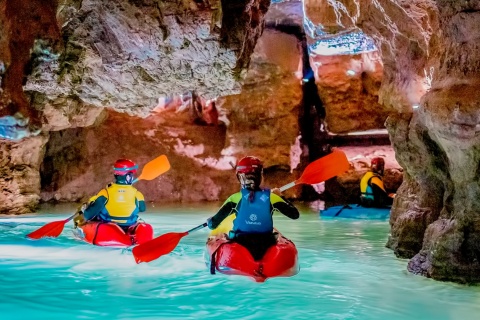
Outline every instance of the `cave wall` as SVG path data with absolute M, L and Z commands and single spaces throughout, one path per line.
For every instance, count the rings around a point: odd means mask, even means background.
M 170 171 L 152 181 L 141 181 L 136 185 L 144 194 L 147 201 L 176 202 L 212 201 L 223 200 L 239 188 L 232 166 L 243 156 L 254 155 L 265 161 L 264 185 L 270 187 L 282 186 L 298 176 L 290 172 L 298 166 L 300 154 L 298 142 L 298 116 L 301 99 L 301 82 L 296 73 L 301 55 L 300 45 L 296 37 L 274 30 L 266 30 L 258 41 L 239 94 L 217 99 L 218 124 L 204 125 L 197 123 L 190 108 L 159 108 L 144 117 L 135 117 L 109 109 L 96 117 L 97 121 L 86 128 L 77 127 L 51 132 L 41 170 L 42 190 L 40 194 L 42 201 L 85 201 L 96 191 L 105 186 L 113 177 L 112 165 L 117 158 L 126 157 L 138 162 L 141 168 L 145 163 L 161 154 L 167 155 L 172 167 Z M 291 190 L 290 197 L 299 197 L 298 190 Z M 279 55 L 280 48 L 289 48 Z
M 43 161 L 44 147 L 48 140 L 48 136 L 44 134 L 33 137 L 27 138 L 19 142 L 4 142 L 0 144 L 0 184 L 1 188 L 0 195 L 0 214 L 17 214 L 26 213 L 34 211 L 40 198 L 40 166 Z
M 136 132 L 136 126 L 101 109 L 105 108 L 143 118 L 150 116 L 164 94 L 177 94 L 195 87 L 208 98 L 238 94 L 243 90 L 268 108 L 258 109 L 249 98 L 232 96 L 226 99 L 224 110 L 232 119 L 224 131 L 211 133 L 226 138 L 220 142 L 225 146 L 210 145 L 205 153 L 220 154 L 220 158 L 201 158 L 202 166 L 219 166 L 226 171 L 230 156 L 263 151 L 265 145 L 281 144 L 281 149 L 271 148 L 269 166 L 292 169 L 291 156 L 287 158 L 286 149 L 294 150 L 296 128 L 290 117 L 295 111 L 296 91 L 283 95 L 282 90 L 272 91 L 266 96 L 254 90 L 263 85 L 261 77 L 255 77 L 242 88 L 238 79 L 247 75 L 246 66 L 255 65 L 249 59 L 262 32 L 269 1 L 218 1 L 210 3 L 199 1 L 120 1 L 92 0 L 30 1 L 5 0 L 0 3 L 0 79 L 1 83 L 0 118 L 3 137 L 18 138 L 44 130 L 63 130 L 52 135 L 52 143 L 45 148 L 47 133 L 18 143 L 3 141 L 0 146 L 5 155 L 16 155 L 16 161 L 2 162 L 2 195 L 13 212 L 23 212 L 37 201 L 40 177 L 37 171 L 44 154 L 62 161 L 92 165 L 98 149 L 106 161 L 78 181 L 65 167 L 57 167 L 58 174 L 41 174 L 46 187 L 43 197 L 73 200 L 68 193 L 83 197 L 95 178 L 109 179 L 103 165 L 116 158 L 115 151 L 127 157 L 127 150 L 167 152 L 179 167 L 191 167 L 203 153 L 196 143 L 188 144 L 190 135 L 199 140 L 206 132 L 193 130 L 187 134 L 180 134 L 182 126 L 167 127 L 183 116 L 175 114 L 154 117 L 156 126 L 170 128 L 168 135 L 146 130 L 136 134 L 157 137 L 143 146 L 144 137 L 128 147 L 112 139 L 111 132 L 125 139 Z M 305 13 L 316 23 L 325 23 L 329 30 L 335 32 L 358 27 L 374 39 L 383 63 L 383 78 L 378 94 L 379 104 L 388 111 L 387 127 L 399 162 L 404 169 L 405 178 L 396 198 L 390 221 L 392 230 L 388 245 L 400 257 L 411 258 L 408 269 L 412 272 L 443 280 L 478 283 L 480 272 L 480 247 L 478 148 L 480 45 L 480 1 L 415 0 L 406 2 L 355 0 L 305 0 Z M 295 79 L 280 67 L 259 62 L 258 67 L 275 88 L 289 84 L 294 88 Z M 224 191 L 205 194 L 204 185 L 215 185 L 201 176 L 194 176 L 199 181 L 193 186 L 200 191 L 191 200 L 212 199 Z M 264 123 L 274 126 L 272 110 L 287 122 L 279 136 L 268 136 L 269 130 L 261 127 Z M 153 197 L 184 192 L 169 184 L 165 174 L 165 190 L 151 191 Z M 249 122 L 258 116 L 265 121 L 257 123 L 264 138 L 258 140 Z M 65 156 L 59 156 L 54 145 L 65 146 Z M 18 187 L 27 180 L 34 181 L 31 188 Z M 84 150 L 81 146 L 83 138 L 92 144 Z M 145 163 L 148 159 L 139 154 L 137 161 Z M 84 151 L 85 155 L 67 156 L 74 153 Z M 333 16 L 341 28 L 332 25 Z M 166 144 L 167 136 L 176 143 Z
M 382 82 L 383 72 L 383 66 L 380 55 L 377 51 L 343 55 L 328 55 L 310 54 L 310 59 L 314 72 L 319 94 L 324 104 L 326 111 L 325 123 L 329 132 L 336 133 L 344 133 L 377 129 L 384 129 L 389 110 L 379 103 L 379 90 Z
M 381 54 L 384 65 L 384 76 L 379 95 L 382 104 L 397 111 L 389 116 L 387 125 L 398 161 L 405 170 L 405 178 L 395 200 L 390 221 L 392 229 L 388 245 L 400 257 L 411 258 L 408 268 L 411 272 L 442 280 L 451 280 L 461 282 L 478 282 L 480 273 L 479 226 L 478 128 L 479 119 L 479 49 L 480 1 L 416 1 L 402 2 L 380 1 L 336 1 L 344 6 L 345 10 L 340 12 L 346 25 L 358 26 L 375 40 Z M 326 1 L 318 0 L 307 0 L 312 7 Z
M 255 154 L 266 161 L 266 185 L 275 186 L 290 181 L 306 152 L 299 141 L 299 108 L 302 101 L 301 75 L 302 71 L 300 42 L 303 14 L 300 1 L 276 4 L 270 14 L 264 17 L 269 1 L 244 2 L 165 1 L 71 1 L 48 2 L 46 19 L 52 26 L 51 36 L 24 31 L 31 41 L 19 49 L 22 54 L 31 53 L 25 71 L 15 73 L 23 79 L 23 92 L 17 85 L 12 87 L 20 93 L 41 120 L 41 131 L 50 133 L 46 150 L 38 149 L 39 155 L 46 153 L 41 169 L 42 201 L 83 201 L 92 191 L 92 186 L 99 188 L 112 179 L 107 169 L 115 158 L 122 156 L 133 158 L 142 164 L 158 154 L 150 151 L 146 157 L 132 151 L 139 145 L 151 146 L 143 151 L 157 150 L 158 140 L 165 145 L 157 151 L 175 158 L 180 167 L 191 168 L 199 165 L 213 170 L 203 176 L 184 169 L 184 177 L 176 176 L 177 185 L 166 189 L 184 189 L 186 179 L 198 176 L 200 180 L 213 180 L 225 174 L 214 170 L 229 171 L 232 162 L 244 155 Z M 220 130 L 193 125 L 190 117 L 180 112 L 158 112 L 163 98 L 194 89 L 206 99 L 224 96 L 217 101 L 225 129 Z M 219 199 L 230 189 L 230 183 L 221 178 L 207 187 L 218 191 L 205 191 L 198 187 L 195 192 L 178 193 L 147 192 L 151 200 L 186 201 Z M 110 131 L 123 138 L 121 144 L 111 144 L 105 133 Z M 42 12 L 32 3 L 26 24 Z M 1 57 L 8 69 L 11 65 L 8 56 L 16 53 L 7 49 Z M 334 95 L 335 84 L 325 79 L 324 83 Z M 299 190 L 289 190 L 289 197 L 300 197 Z M 135 135 L 123 135 L 122 127 L 129 128 Z M 0 15 L 6 21 L 13 21 L 16 16 Z M 10 131 L 21 133 L 18 123 Z M 102 149 L 101 158 L 94 152 L 95 148 Z M 132 117 L 121 118 L 117 113 L 124 113 Z M 263 20 L 270 28 L 264 33 Z
M 16 140 L 43 132 L 51 132 L 56 145 L 66 147 L 65 154 L 69 154 L 70 142 L 62 140 L 72 138 L 72 133 L 56 133 L 60 130 L 72 130 L 80 135 L 78 128 L 97 126 L 105 120 L 107 108 L 139 117 L 147 117 L 158 105 L 161 96 L 178 94 L 196 88 L 205 98 L 240 92 L 239 80 L 250 62 L 251 54 L 264 26 L 263 19 L 270 2 L 265 0 L 225 2 L 137 0 L 112 1 L 102 0 L 64 0 L 54 1 L 6 0 L 0 2 L 0 95 L 0 137 Z M 34 159 L 43 158 L 44 148 L 31 148 L 27 138 L 16 143 L 16 151 Z M 4 179 L 0 186 L 8 193 L 18 194 L 14 185 L 7 183 L 17 175 L 6 162 L 2 167 Z M 42 198 L 67 200 L 78 199 L 77 194 L 83 194 L 76 183 L 72 183 L 72 195 L 60 192 L 52 194 L 50 189 Z M 21 212 L 31 211 L 38 200 L 39 174 L 31 175 L 37 196 Z M 10 212 L 10 202 L 1 202 L 2 212 Z M 10 142 L 4 139 L 0 144 L 6 150 L 10 150 Z M 59 173 L 72 177 L 65 168 L 58 168 Z M 57 185 L 65 185 L 62 177 Z M 30 162 L 26 161 L 23 165 L 30 168 Z M 48 146 L 48 152 L 57 152 Z

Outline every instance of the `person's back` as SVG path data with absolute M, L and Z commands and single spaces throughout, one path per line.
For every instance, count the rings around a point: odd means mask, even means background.
M 133 180 L 138 167 L 135 163 L 127 159 L 121 159 L 116 161 L 114 168 L 115 183 L 111 183 L 105 188 L 99 191 L 96 196 L 90 198 L 89 203 L 83 212 L 84 220 L 97 220 L 105 222 L 114 222 L 126 230 L 137 223 L 139 212 L 144 212 L 146 209 L 144 198 L 142 193 L 132 186 Z
M 240 244 L 247 248 L 251 253 L 255 260 L 261 259 L 268 248 L 276 243 L 276 235 L 273 231 L 273 220 L 272 216 L 274 209 L 293 219 L 299 218 L 299 211 L 291 204 L 277 195 L 272 193 L 267 189 L 261 189 L 260 185 L 262 177 L 263 166 L 260 160 L 254 157 L 246 157 L 241 159 L 236 168 L 237 177 L 241 185 L 241 191 L 230 196 L 215 215 L 209 219 L 209 229 L 215 229 L 229 214 L 237 214 L 233 222 L 233 227 L 228 236 L 231 240 Z
M 384 162 L 383 158 L 376 158 L 372 159 L 371 166 L 371 170 L 366 173 L 362 178 L 360 182 L 360 189 L 361 193 L 360 200 L 360 204 L 365 207 L 384 207 L 388 206 L 392 204 L 393 200 L 387 193 L 385 190 L 382 178 L 384 171 Z

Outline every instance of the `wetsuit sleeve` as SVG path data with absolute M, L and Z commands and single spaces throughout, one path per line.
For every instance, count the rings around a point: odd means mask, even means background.
M 139 191 L 137 189 L 136 196 L 137 203 L 139 210 L 139 212 L 145 212 L 146 210 L 146 206 L 143 194 Z
M 389 206 L 393 204 L 393 198 L 389 197 L 385 190 L 376 184 L 372 183 L 371 186 L 374 198 L 375 207 L 376 206 L 380 207 Z
M 383 187 L 383 181 L 377 176 L 373 176 L 370 180 L 370 185 L 373 189 L 373 186 L 375 186 L 380 189 L 384 192 L 385 192 L 384 188 Z
M 271 202 L 273 210 L 271 211 L 278 211 L 284 215 L 292 219 L 298 219 L 299 217 L 299 212 L 297 208 L 291 203 L 287 200 L 277 195 L 272 193 L 270 197 Z
M 84 212 L 84 217 L 86 220 L 90 220 L 96 217 L 101 211 L 104 207 L 107 201 L 108 197 L 107 191 L 103 188 L 97 195 L 91 198 L 90 197 L 90 202 Z
M 217 212 L 208 222 L 208 226 L 210 229 L 214 229 L 218 227 L 222 221 L 232 213 L 236 207 L 238 202 L 241 198 L 241 193 L 236 193 L 238 194 L 231 195 L 224 203 Z

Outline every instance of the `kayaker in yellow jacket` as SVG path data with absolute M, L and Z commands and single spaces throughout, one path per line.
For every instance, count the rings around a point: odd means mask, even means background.
M 360 204 L 365 207 L 384 207 L 392 205 L 393 198 L 389 196 L 385 190 L 382 178 L 384 173 L 384 167 L 385 163 L 383 158 L 377 157 L 372 159 L 371 164 L 371 170 L 366 173 L 362 178 L 360 183 L 361 195 L 360 200 Z
M 233 228 L 229 233 L 228 237 L 232 240 L 246 247 L 251 253 L 254 259 L 258 260 L 262 258 L 268 248 L 276 244 L 276 234 L 273 233 L 273 223 L 272 214 L 277 211 L 292 219 L 298 219 L 299 215 L 299 211 L 291 203 L 279 196 L 280 192 L 279 189 L 270 190 L 260 188 L 263 170 L 263 163 L 256 157 L 249 156 L 240 160 L 236 167 L 236 174 L 241 186 L 241 191 L 230 196 L 215 215 L 208 219 L 208 226 L 211 230 L 217 228 L 223 220 L 232 214 L 237 214 L 233 222 Z
M 132 226 L 134 228 L 138 220 L 138 213 L 146 210 L 145 200 L 142 193 L 132 186 L 138 167 L 133 161 L 126 159 L 118 159 L 114 165 L 114 171 L 115 183 L 110 183 L 103 189 L 90 199 L 88 204 L 85 209 L 80 209 L 80 212 L 74 220 L 76 225 L 80 225 L 90 220 L 116 223 L 126 231 L 132 231 Z

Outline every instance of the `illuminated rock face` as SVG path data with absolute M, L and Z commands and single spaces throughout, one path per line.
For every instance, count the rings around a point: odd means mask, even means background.
M 74 1 L 50 0 L 46 1 L 30 0 L 5 0 L 0 5 L 0 81 L 2 85 L 0 116 L 12 116 L 19 112 L 37 129 L 41 126 L 43 130 L 60 130 L 66 127 L 75 127 L 83 124 L 61 122 L 56 127 L 58 112 L 68 121 L 70 117 L 77 117 L 79 109 L 94 107 L 109 107 L 121 112 L 145 116 L 156 106 L 161 95 L 179 93 L 194 88 L 208 97 L 215 97 L 239 92 L 238 76 L 248 65 L 256 42 L 263 30 L 264 17 L 270 1 L 263 0 L 227 2 L 221 9 L 220 1 L 194 1 L 168 2 L 152 0 L 128 1 L 108 1 L 100 0 Z M 22 138 L 25 134 L 16 134 L 9 127 L 0 133 L 7 138 Z M 21 126 L 21 122 L 10 126 Z M 0 125 L 7 126 L 4 120 Z
M 126 1 L 86 0 L 81 1 L 71 0 L 8 0 L 0 2 L 0 137 L 16 140 L 43 132 L 69 130 L 100 125 L 105 119 L 105 107 L 145 118 L 158 104 L 159 97 L 181 93 L 195 88 L 206 98 L 237 93 L 241 90 L 238 80 L 248 64 L 255 45 L 263 30 L 265 16 L 270 0 L 225 2 L 221 7 L 220 1 L 194 1 L 168 2 L 152 0 Z M 1 187 L 22 199 L 26 192 L 17 193 L 8 181 L 16 179 L 10 165 L 6 163 Z M 30 148 L 28 139 L 13 144 L 17 150 L 36 158 L 43 158 L 44 148 Z M 70 194 L 64 189 L 55 196 L 44 196 L 49 199 L 70 200 L 79 199 L 84 194 L 74 182 Z M 19 206 L 26 205 L 17 212 L 30 211 L 37 202 L 39 189 L 35 186 L 35 197 L 16 201 Z M 61 167 L 56 174 L 65 174 L 67 178 L 56 177 L 59 183 L 73 177 L 67 167 Z M 16 212 L 10 202 L 0 201 L 1 212 Z M 70 135 L 52 132 L 53 141 Z M 40 163 L 16 163 L 38 169 Z M 32 185 L 37 186 L 40 182 L 37 174 L 29 176 L 35 181 Z M 0 145 L 9 151 L 11 142 L 1 141 Z M 68 149 L 69 142 L 60 141 L 59 145 Z M 71 158 L 73 154 L 66 150 L 65 154 Z M 48 147 L 48 152 L 57 152 Z
M 378 102 L 378 96 L 383 74 L 383 67 L 381 59 L 377 51 L 345 55 L 323 55 L 311 54 L 310 59 L 315 73 L 316 83 L 326 110 L 326 122 L 328 130 L 333 133 L 346 133 L 354 131 L 361 131 L 384 128 L 384 124 L 388 114 L 388 110 Z
M 100 124 L 86 128 L 73 128 L 51 133 L 41 170 L 42 184 L 41 198 L 45 201 L 83 201 L 112 181 L 112 165 L 117 158 L 126 157 L 138 162 L 141 168 L 145 163 L 161 154 L 167 154 L 173 169 L 154 181 L 140 182 L 136 185 L 144 194 L 147 201 L 221 201 L 240 188 L 232 166 L 243 156 L 254 155 L 263 160 L 265 168 L 264 185 L 270 187 L 281 186 L 295 179 L 290 170 L 298 165 L 300 155 L 298 143 L 298 111 L 301 100 L 301 85 L 296 73 L 301 55 L 299 43 L 294 36 L 267 29 L 257 43 L 240 94 L 216 100 L 220 114 L 218 125 L 196 125 L 189 107 L 182 111 L 184 106 L 160 108 L 145 118 L 133 117 L 110 110 L 97 117 L 106 119 Z M 297 198 L 299 190 L 291 190 L 289 196 Z M 281 47 L 289 50 L 279 51 Z

